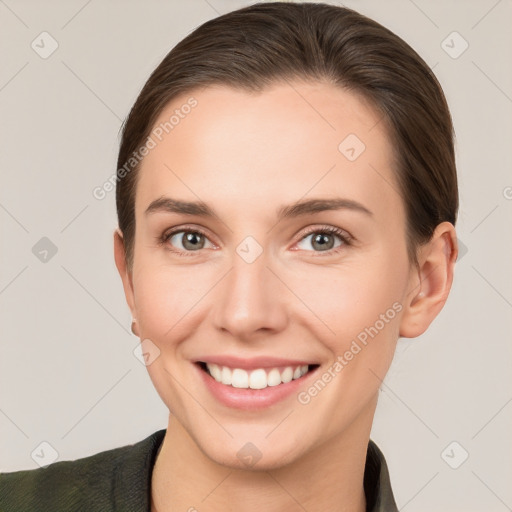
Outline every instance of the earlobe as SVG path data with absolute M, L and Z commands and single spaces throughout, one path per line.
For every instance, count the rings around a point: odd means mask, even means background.
M 131 329 L 132 333 L 133 334 L 138 337 L 140 337 L 140 335 L 137 326 L 137 322 L 135 318 L 132 321 L 131 325 Z
M 419 267 L 412 272 L 409 282 L 409 291 L 404 301 L 405 306 L 400 325 L 400 337 L 413 338 L 422 334 L 428 327 L 441 310 L 446 302 L 452 285 L 454 266 L 458 252 L 456 235 L 454 226 L 448 222 L 444 222 L 438 225 L 430 241 L 421 247 L 418 261 Z
M 123 234 L 118 227 L 114 232 L 114 253 L 115 263 L 121 278 L 123 285 L 125 296 L 133 318 L 136 318 L 135 304 L 132 279 L 132 275 L 127 266 Z

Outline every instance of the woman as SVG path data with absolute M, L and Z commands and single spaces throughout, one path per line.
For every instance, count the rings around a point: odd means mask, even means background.
M 186 37 L 165 57 L 144 86 L 124 125 L 116 176 L 119 229 L 114 232 L 115 259 L 133 318 L 132 330 L 141 340 L 149 375 L 170 412 L 168 427 L 138 443 L 74 461 L 55 463 L 43 469 L 4 474 L 0 478 L 0 504 L 4 510 L 199 510 L 288 511 L 292 510 L 397 511 L 384 456 L 369 437 L 381 382 L 391 363 L 398 337 L 414 338 L 425 331 L 443 307 L 451 287 L 457 251 L 455 228 L 458 198 L 451 118 L 441 87 L 424 61 L 401 39 L 377 23 L 349 9 L 321 4 L 274 3 L 255 4 L 211 20 Z

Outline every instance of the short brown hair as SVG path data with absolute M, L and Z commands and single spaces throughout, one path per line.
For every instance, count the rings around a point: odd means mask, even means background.
M 176 96 L 212 85 L 223 85 L 247 91 L 262 91 L 267 86 L 283 80 L 294 79 L 317 81 L 326 80 L 367 99 L 383 117 L 394 150 L 395 170 L 407 216 L 407 243 L 409 260 L 417 264 L 416 251 L 419 245 L 428 241 L 439 223 L 448 221 L 455 225 L 458 207 L 458 191 L 454 149 L 454 132 L 450 112 L 440 84 L 424 60 L 403 40 L 385 27 L 351 9 L 319 3 L 304 3 L 270 2 L 252 5 L 220 16 L 201 25 L 172 49 L 153 72 L 141 91 L 123 126 L 118 161 L 116 198 L 119 227 L 123 234 L 128 267 L 132 269 L 135 231 L 135 196 L 139 164 L 135 162 L 126 171 L 131 155 L 143 145 L 163 109 Z

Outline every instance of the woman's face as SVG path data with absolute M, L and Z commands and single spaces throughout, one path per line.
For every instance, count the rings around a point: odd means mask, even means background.
M 355 95 L 329 84 L 296 82 L 271 86 L 259 95 L 221 87 L 209 87 L 175 99 L 160 115 L 155 127 L 175 116 L 170 132 L 153 138 L 156 145 L 142 161 L 136 195 L 136 230 L 132 280 L 127 298 L 150 357 L 148 372 L 163 401 L 201 451 L 214 461 L 234 467 L 242 465 L 244 456 L 260 458 L 259 467 L 276 467 L 296 460 L 334 439 L 370 431 L 379 388 L 392 360 L 405 304 L 413 287 L 413 274 L 407 258 L 404 209 L 392 166 L 392 148 L 379 115 Z M 236 386 L 219 382 L 204 370 L 207 362 L 215 376 Z M 198 102 L 193 108 L 182 108 L 191 96 Z

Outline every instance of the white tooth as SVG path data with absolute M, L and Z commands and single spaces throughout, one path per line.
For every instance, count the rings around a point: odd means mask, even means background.
M 267 387 L 267 378 L 265 370 L 261 369 L 256 370 L 252 371 L 249 377 L 249 387 L 252 389 L 262 389 Z
M 214 364 L 208 364 L 207 362 L 207 367 L 209 371 L 212 376 L 217 382 L 221 382 L 222 380 L 222 373 L 218 365 Z
M 207 363 L 206 366 L 212 377 L 218 382 L 238 388 L 264 389 L 268 386 L 276 386 L 282 383 L 287 383 L 292 380 L 297 379 L 308 372 L 309 366 L 305 365 L 294 368 L 290 366 L 285 368 L 281 374 L 277 368 L 270 369 L 268 375 L 264 369 L 259 369 L 255 370 L 250 373 L 242 369 L 232 369 L 212 363 Z
M 281 374 L 281 379 L 283 383 L 287 383 L 291 381 L 293 377 L 293 371 L 292 367 L 286 367 Z
M 227 367 L 223 366 L 221 372 L 221 382 L 226 385 L 231 385 L 232 381 L 232 374 L 231 370 Z
M 269 373 L 267 377 L 267 382 L 268 386 L 276 386 L 280 384 L 281 384 L 281 377 L 280 373 L 278 369 L 274 368 Z
M 247 371 L 246 371 L 242 369 L 233 369 L 231 383 L 232 386 L 238 388 L 248 388 L 249 386 L 249 379 Z

